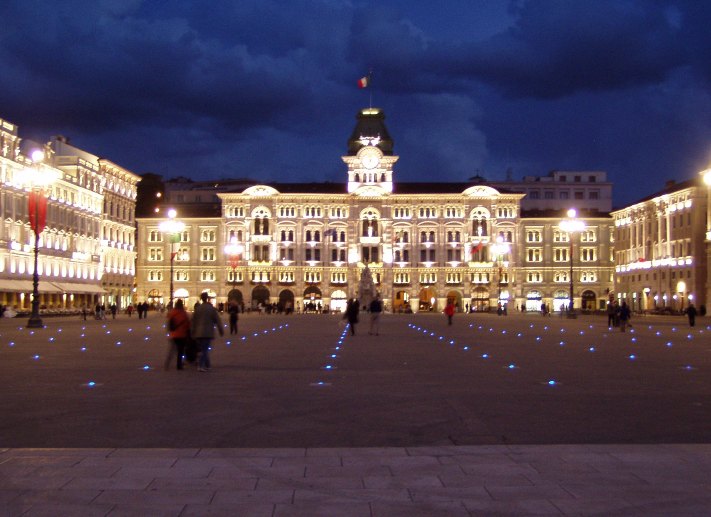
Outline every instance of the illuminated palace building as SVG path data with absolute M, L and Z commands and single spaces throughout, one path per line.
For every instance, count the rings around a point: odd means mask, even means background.
M 395 181 L 395 166 L 398 160 L 381 109 L 361 109 L 344 157 L 344 183 L 273 183 L 269 185 L 237 180 L 218 182 L 166 181 L 161 213 L 138 220 L 137 300 L 166 305 L 172 297 L 184 299 L 191 308 L 205 290 L 219 303 L 232 299 L 253 307 L 266 302 L 299 308 L 310 302 L 331 309 L 344 309 L 347 298 L 356 296 L 366 267 L 387 307 L 398 311 L 441 310 L 450 299 L 462 310 L 489 310 L 505 304 L 508 309 L 540 310 L 543 302 L 553 311 L 569 305 L 572 292 L 574 308 L 603 310 L 614 285 L 613 238 L 614 220 L 610 217 L 612 188 L 604 172 L 557 171 L 541 177 L 527 177 L 520 181 L 487 182 L 477 176 L 466 183 L 412 183 Z M 174 217 L 168 217 L 168 209 L 175 209 Z M 578 213 L 566 214 L 573 207 Z
M 618 298 L 624 299 L 636 311 L 656 310 L 683 311 L 691 302 L 699 306 L 706 304 L 711 291 L 708 279 L 711 256 L 711 216 L 709 201 L 709 185 L 711 181 L 711 171 L 704 171 L 693 179 L 679 183 L 670 180 L 664 189 L 629 206 L 612 212 L 615 228 L 616 264 L 615 287 Z
M 16 125 L 0 118 L 0 210 L 2 217 L 0 228 L 0 304 L 20 310 L 29 310 L 33 289 L 33 275 L 36 265 L 40 310 L 61 312 L 100 302 L 126 307 L 131 301 L 135 271 L 135 204 L 137 185 L 140 177 L 107 160 L 96 157 L 69 144 L 66 138 L 58 137 L 43 145 L 20 141 Z M 39 238 L 35 242 L 35 229 Z

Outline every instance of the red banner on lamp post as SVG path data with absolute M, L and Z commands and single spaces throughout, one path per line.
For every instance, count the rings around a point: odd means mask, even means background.
M 47 199 L 41 191 L 37 190 L 34 190 L 29 193 L 28 204 L 30 225 L 35 234 L 40 234 L 44 229 L 46 225 L 47 203 Z

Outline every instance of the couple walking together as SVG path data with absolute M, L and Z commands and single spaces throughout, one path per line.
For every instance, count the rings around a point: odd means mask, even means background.
M 209 351 L 210 345 L 215 336 L 215 327 L 222 337 L 224 332 L 219 314 L 213 305 L 209 302 L 208 295 L 205 291 L 201 296 L 202 303 L 196 305 L 193 313 L 192 322 L 185 310 L 183 300 L 177 299 L 175 306 L 168 315 L 168 326 L 171 342 L 165 366 L 168 370 L 173 355 L 177 353 L 177 369 L 183 369 L 183 357 L 191 340 L 196 342 L 200 351 L 200 357 L 198 365 L 198 371 L 207 372 L 211 366 Z

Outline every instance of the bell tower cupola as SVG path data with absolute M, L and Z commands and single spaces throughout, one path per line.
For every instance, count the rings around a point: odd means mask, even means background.
M 385 193 L 393 192 L 393 165 L 399 158 L 393 154 L 393 142 L 384 123 L 385 116 L 380 108 L 364 108 L 357 115 L 357 123 L 348 141 L 348 154 L 342 157 L 348 168 L 348 193 L 354 193 L 363 189 L 371 190 L 375 188 L 381 190 Z

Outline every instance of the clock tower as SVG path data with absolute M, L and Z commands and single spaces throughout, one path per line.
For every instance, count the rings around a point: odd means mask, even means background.
M 355 193 L 362 189 L 370 190 L 374 188 L 380 190 L 384 193 L 391 193 L 393 189 L 393 165 L 399 158 L 393 154 L 393 142 L 384 124 L 384 114 L 380 108 L 364 108 L 358 113 L 356 126 L 348 142 L 348 155 L 341 157 L 348 167 L 348 180 L 347 189 L 349 193 Z

